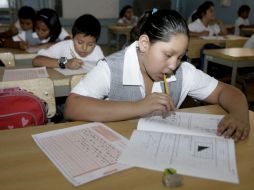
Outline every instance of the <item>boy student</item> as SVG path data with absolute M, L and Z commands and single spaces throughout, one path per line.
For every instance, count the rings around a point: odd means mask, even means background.
M 26 6 L 22 6 L 18 11 L 18 20 L 12 25 L 11 26 L 7 31 L 0 33 L 0 37 L 7 38 L 11 37 L 19 33 L 20 32 L 24 31 L 33 30 L 33 26 L 35 17 L 36 14 L 34 9 L 32 7 Z
M 187 62 L 180 62 L 187 49 L 189 40 L 189 34 L 188 27 L 183 17 L 177 11 L 165 9 L 163 10 L 155 10 L 147 12 L 141 19 L 137 25 L 137 34 L 133 43 L 125 49 L 111 55 L 100 61 L 96 67 L 91 71 L 74 87 L 65 104 L 65 115 L 66 119 L 104 122 L 125 120 L 137 118 L 145 116 L 154 112 L 161 112 L 163 117 L 170 111 L 180 107 L 180 106 L 188 94 L 197 99 L 222 106 L 227 112 L 226 116 L 219 122 L 217 133 L 226 137 L 231 137 L 236 141 L 245 139 L 248 136 L 250 129 L 248 109 L 246 98 L 240 90 L 230 85 L 221 82 L 197 69 L 191 64 Z M 164 93 L 164 78 L 167 77 L 165 84 L 167 84 L 170 93 Z
M 37 55 L 33 60 L 33 66 L 44 66 L 53 68 L 57 68 L 59 67 L 63 69 L 65 68 L 74 69 L 79 69 L 82 65 L 86 63 L 86 61 L 96 62 L 104 57 L 103 53 L 100 47 L 96 43 L 100 35 L 101 27 L 99 21 L 93 16 L 89 14 L 85 14 L 76 19 L 72 28 L 72 33 L 73 39 L 59 42 L 47 49 L 40 50 Z

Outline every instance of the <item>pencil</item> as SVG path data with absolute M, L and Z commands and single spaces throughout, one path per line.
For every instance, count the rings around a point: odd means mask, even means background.
M 170 96 L 170 91 L 169 93 L 168 85 L 166 79 L 166 74 L 164 74 L 164 83 L 165 93 Z

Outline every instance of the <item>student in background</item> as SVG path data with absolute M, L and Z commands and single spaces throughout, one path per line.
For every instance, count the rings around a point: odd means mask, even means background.
M 252 34 L 252 35 L 245 43 L 243 47 L 246 48 L 254 48 L 254 34 Z
M 121 9 L 118 22 L 117 22 L 119 25 L 134 26 L 136 25 L 138 21 L 138 17 L 134 15 L 133 8 L 132 6 L 128 5 L 127 5 Z
M 13 40 L 19 42 L 20 44 L 20 48 L 23 49 L 31 48 L 40 49 L 44 49 L 49 47 L 55 43 L 62 40 L 68 39 L 71 37 L 70 36 L 61 25 L 59 18 L 55 10 L 47 8 L 45 8 L 38 11 L 35 18 L 35 23 L 34 30 L 35 32 L 31 31 L 23 32 L 13 37 Z
M 35 17 L 35 11 L 32 7 L 26 6 L 22 6 L 18 11 L 18 20 L 13 24 L 11 26 L 7 31 L 0 33 L 0 37 L 4 38 L 8 38 L 18 34 L 19 33 L 24 31 L 33 30 L 33 25 Z
M 84 64 L 88 61 L 94 62 L 96 65 L 96 62 L 104 57 L 103 53 L 100 47 L 96 44 L 99 38 L 101 30 L 101 26 L 97 18 L 89 14 L 85 14 L 76 19 L 72 28 L 72 33 L 73 39 L 63 41 L 56 44 L 47 49 L 39 51 L 37 56 L 33 60 L 33 66 L 44 66 L 54 68 L 61 68 L 78 69 Z
M 215 17 L 215 13 L 214 6 L 213 2 L 209 1 L 206 1 L 198 7 L 197 11 L 197 15 L 198 19 L 188 25 L 190 31 L 190 35 L 193 36 L 210 36 L 225 35 L 227 34 L 227 30 L 223 22 Z
M 222 135 L 226 137 L 231 137 L 236 141 L 245 139 L 248 135 L 250 130 L 247 101 L 243 93 L 238 89 L 230 85 L 221 82 L 197 69 L 191 64 L 187 62 L 181 62 L 181 58 L 185 53 L 188 46 L 189 36 L 188 27 L 184 19 L 180 14 L 173 10 L 165 10 L 151 11 L 147 12 L 137 25 L 138 39 L 125 49 L 111 55 L 100 61 L 97 66 L 84 77 L 74 88 L 66 100 L 65 109 L 65 115 L 66 119 L 74 120 L 97 121 L 103 122 L 116 121 L 139 118 L 155 112 L 161 113 L 163 117 L 180 106 L 187 95 L 212 104 L 218 104 L 224 108 L 228 113 L 221 121 L 218 126 L 218 135 Z M 164 93 L 163 81 L 166 74 L 167 78 L 167 84 L 169 88 L 169 94 Z
M 243 5 L 239 7 L 238 12 L 238 17 L 235 21 L 235 35 L 240 35 L 240 29 L 243 28 L 254 28 L 254 25 L 250 25 L 249 19 L 248 19 L 251 8 L 247 5 Z

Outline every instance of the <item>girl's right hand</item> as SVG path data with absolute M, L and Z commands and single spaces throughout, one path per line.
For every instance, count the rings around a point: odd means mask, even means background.
M 82 66 L 83 62 L 82 60 L 75 58 L 71 59 L 70 58 L 66 64 L 66 67 L 70 69 L 78 69 Z
M 171 98 L 171 97 L 164 93 L 152 93 L 144 98 L 144 99 L 138 102 L 141 113 L 142 113 L 141 116 L 144 116 L 150 114 L 154 112 L 161 112 L 162 116 L 162 117 L 166 117 L 167 114 L 168 116 L 168 112 L 173 111 L 175 110 L 175 106 L 173 101 Z

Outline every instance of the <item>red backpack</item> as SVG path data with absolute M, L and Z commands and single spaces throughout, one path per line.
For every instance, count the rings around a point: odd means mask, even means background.
M 33 94 L 24 90 L 22 90 L 19 88 L 7 88 L 5 89 L 0 89 L 0 130 L 5 129 L 21 128 L 24 127 L 33 125 L 42 125 L 47 123 L 46 104 L 39 98 Z

